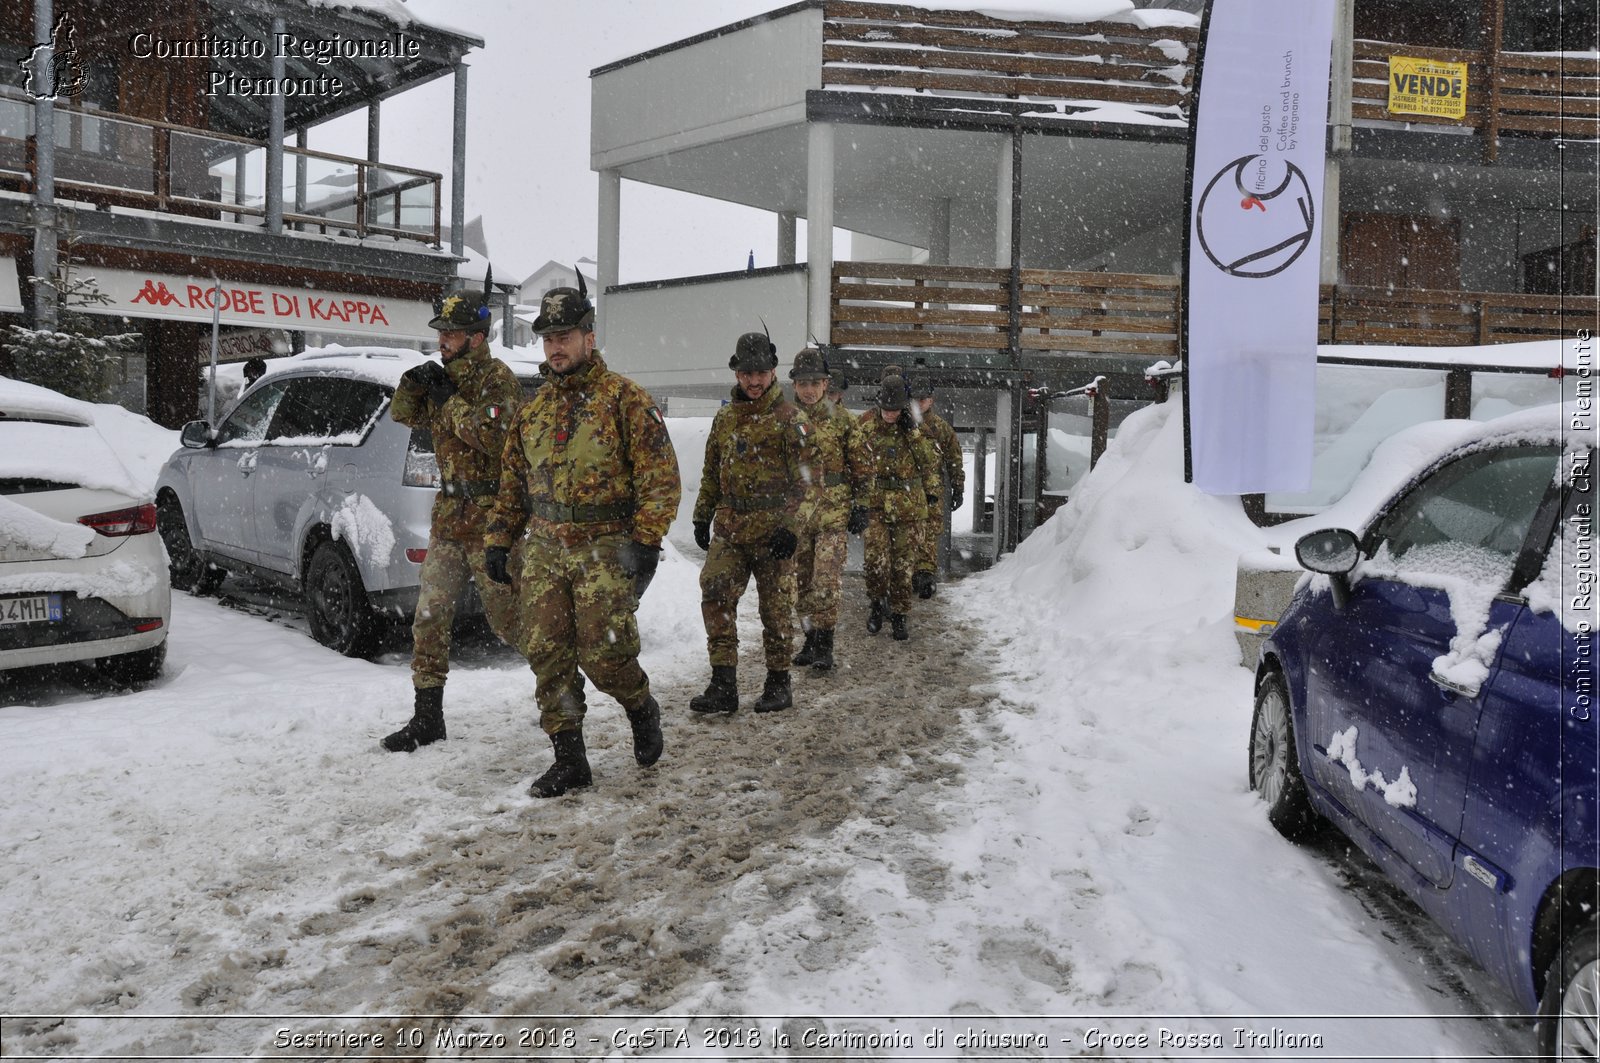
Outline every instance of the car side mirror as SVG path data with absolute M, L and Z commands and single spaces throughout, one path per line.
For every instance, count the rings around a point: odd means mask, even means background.
M 205 420 L 195 420 L 185 424 L 180 431 L 180 442 L 183 447 L 196 449 L 208 447 L 212 444 L 212 435 L 210 425 Z
M 1353 532 L 1345 529 L 1325 529 L 1300 537 L 1295 546 L 1296 558 L 1300 565 L 1310 571 L 1329 576 L 1335 606 L 1342 609 L 1348 599 L 1351 587 L 1348 576 L 1361 556 L 1359 541 Z

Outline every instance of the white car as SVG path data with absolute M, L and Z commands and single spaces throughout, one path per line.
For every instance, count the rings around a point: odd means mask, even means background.
M 95 406 L 34 386 L 0 377 L 0 670 L 78 661 L 94 661 L 101 671 L 122 684 L 156 679 L 163 667 L 171 615 L 170 583 L 151 493 L 141 487 L 95 424 Z

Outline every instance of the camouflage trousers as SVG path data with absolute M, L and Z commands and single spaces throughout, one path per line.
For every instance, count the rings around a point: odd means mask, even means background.
M 797 606 L 799 614 L 810 629 L 832 630 L 837 622 L 841 584 L 848 551 L 848 535 L 844 525 L 833 527 L 811 527 L 800 529 L 795 559 Z
M 891 613 L 904 614 L 909 612 L 913 595 L 912 578 L 920 562 L 924 521 L 886 523 L 879 512 L 873 512 L 863 538 L 864 554 L 864 574 L 869 597 L 873 599 L 888 597 Z
M 507 644 L 520 648 L 520 628 L 515 589 L 491 581 L 484 570 L 484 548 L 481 538 L 475 536 L 456 539 L 432 537 L 420 571 L 420 590 L 412 627 L 414 649 L 412 665 L 414 687 L 418 689 L 440 687 L 446 682 L 455 613 L 470 579 L 476 586 L 492 630 Z
M 581 728 L 587 710 L 581 671 L 601 692 L 615 699 L 626 709 L 639 707 L 650 695 L 649 680 L 637 661 L 640 648 L 633 583 L 621 570 L 617 553 L 629 538 L 620 532 L 571 546 L 543 537 L 529 537 L 518 544 L 517 566 L 523 629 L 523 652 L 535 675 L 541 729 L 549 735 Z
M 929 518 L 922 523 L 921 543 L 919 549 L 919 557 L 916 567 L 918 571 L 938 572 L 938 554 L 940 539 L 944 533 L 944 517 L 942 515 Z
M 725 539 L 713 539 L 700 578 L 702 613 L 706 631 L 709 657 L 712 667 L 738 665 L 737 605 L 754 574 L 763 629 L 763 645 L 766 667 L 772 671 L 789 671 L 791 663 L 796 596 L 795 561 L 771 559 L 766 541 L 737 546 Z

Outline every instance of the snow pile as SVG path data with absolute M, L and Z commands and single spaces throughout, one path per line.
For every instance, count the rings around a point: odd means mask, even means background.
M 0 496 L 0 543 L 65 559 L 84 557 L 95 535 L 94 530 L 85 525 L 60 521 L 19 504 L 4 496 Z
M 0 477 L 37 478 L 117 491 L 135 498 L 150 496 L 161 465 L 177 445 L 177 435 L 115 405 L 81 402 L 50 390 L 0 376 Z
M 158 570 L 142 563 L 117 560 L 109 564 L 78 571 L 35 571 L 0 575 L 0 593 L 72 592 L 82 597 L 111 598 L 130 598 L 148 594 L 158 586 Z
M 333 539 L 344 541 L 356 557 L 365 559 L 370 569 L 381 569 L 389 565 L 396 543 L 396 539 L 391 521 L 366 495 L 357 493 L 345 497 L 329 522 Z

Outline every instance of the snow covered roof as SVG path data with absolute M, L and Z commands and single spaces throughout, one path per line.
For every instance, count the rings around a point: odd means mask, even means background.
M 84 487 L 113 490 L 137 499 L 148 494 L 95 425 L 97 407 L 44 388 L 0 376 L 0 478 L 32 478 L 77 484 Z

